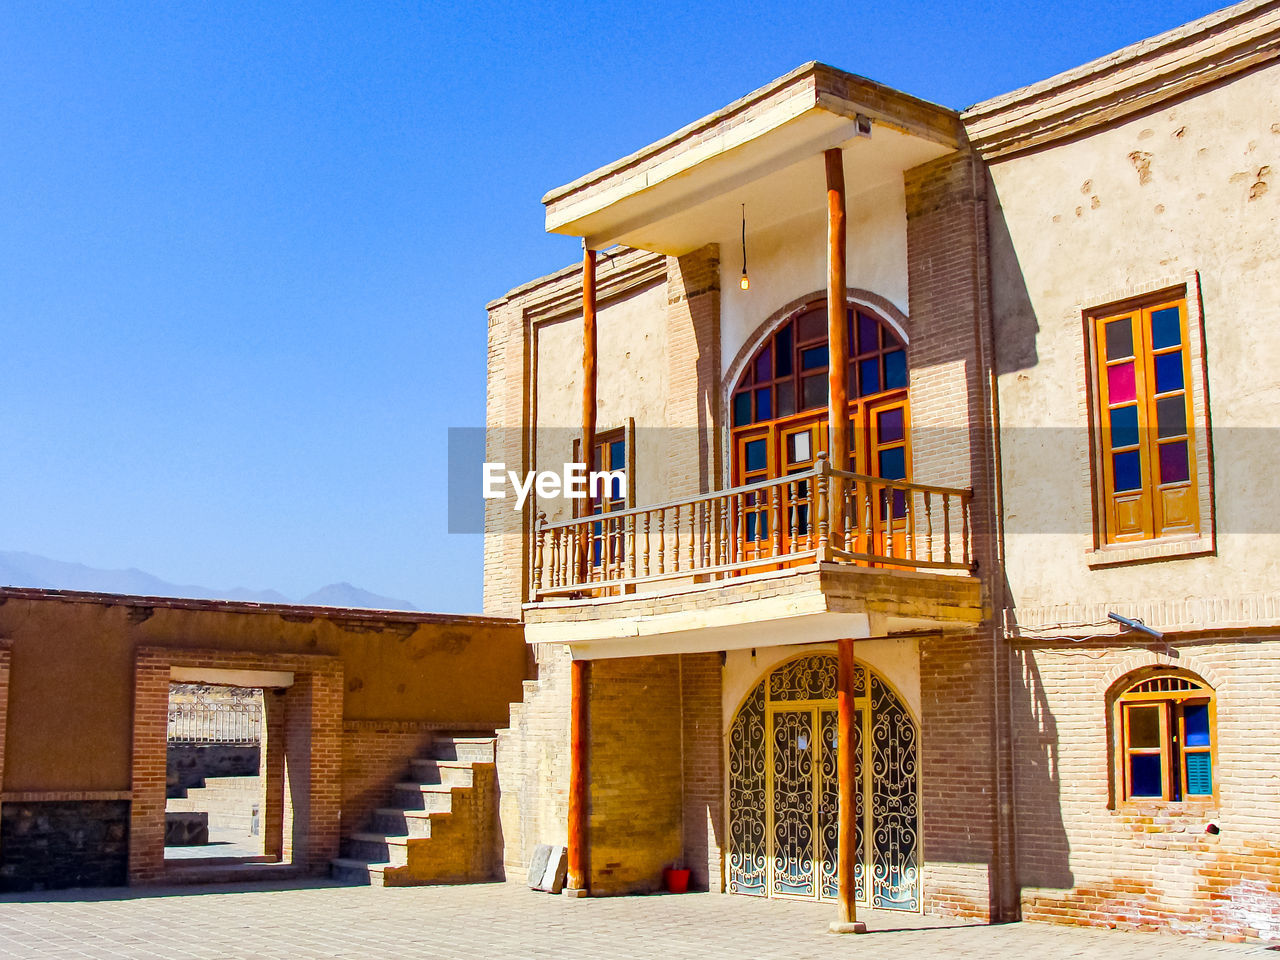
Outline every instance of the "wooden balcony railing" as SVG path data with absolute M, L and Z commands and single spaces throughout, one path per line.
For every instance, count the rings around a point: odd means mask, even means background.
M 551 523 L 540 512 L 535 530 L 531 597 L 536 600 L 554 597 L 605 596 L 630 592 L 639 585 L 682 579 L 698 582 L 723 580 L 755 572 L 808 565 L 824 561 L 893 568 L 971 571 L 970 491 L 837 471 L 823 457 L 814 468 L 797 474 L 669 502 Z

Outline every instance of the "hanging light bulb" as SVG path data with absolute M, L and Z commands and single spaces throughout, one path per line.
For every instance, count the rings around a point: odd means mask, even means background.
M 740 287 L 744 291 L 749 290 L 749 279 L 747 271 L 746 259 L 745 236 L 745 202 L 742 205 L 742 273 L 740 279 Z

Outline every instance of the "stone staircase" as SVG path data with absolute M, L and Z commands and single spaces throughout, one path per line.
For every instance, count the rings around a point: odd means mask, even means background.
M 166 810 L 170 812 L 207 812 L 209 829 L 249 835 L 258 832 L 257 816 L 262 799 L 262 785 L 259 776 L 206 777 L 204 786 L 187 788 L 185 797 L 166 800 Z
M 394 785 L 389 805 L 377 809 L 367 827 L 342 839 L 341 856 L 330 863 L 333 878 L 342 882 L 380 886 L 401 886 L 472 882 L 494 878 L 495 865 L 495 827 L 496 811 L 495 738 L 491 736 L 438 736 L 425 757 L 411 760 L 407 778 Z

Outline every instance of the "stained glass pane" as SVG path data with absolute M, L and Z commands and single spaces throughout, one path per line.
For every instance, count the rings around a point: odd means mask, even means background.
M 791 325 L 787 324 L 775 335 L 774 344 L 777 353 L 776 366 L 776 376 L 781 377 L 790 376 L 792 372 L 792 362 L 793 356 L 792 333 Z
M 1139 450 L 1131 450 L 1125 452 L 1113 454 L 1114 487 L 1116 492 L 1121 492 L 1137 490 L 1141 488 L 1141 464 Z
M 1161 758 L 1159 754 L 1134 754 L 1129 757 L 1131 778 L 1131 797 L 1163 797 Z
M 735 395 L 733 402 L 733 422 L 735 426 L 747 425 L 751 423 L 751 396 L 750 392 L 743 392 Z
M 880 362 L 879 357 L 874 356 L 859 362 L 859 374 L 860 388 L 859 395 L 864 396 L 880 392 L 881 388 L 880 381 Z
M 827 331 L 827 319 L 825 310 L 815 310 L 806 313 L 797 319 L 796 325 L 797 329 L 796 334 L 799 344 L 825 338 Z
M 753 473 L 767 469 L 767 442 L 764 438 L 749 441 L 745 445 L 745 465 L 747 472 Z
M 1157 434 L 1159 438 L 1174 437 L 1186 435 L 1186 411 L 1185 394 L 1158 399 L 1157 404 Z
M 863 313 L 859 313 L 859 317 L 857 353 L 862 354 L 878 351 L 879 347 L 878 333 L 880 325 L 876 319 Z
M 1183 713 L 1185 736 L 1185 747 L 1206 747 L 1210 745 L 1209 711 L 1208 704 L 1190 704 L 1183 707 Z
M 1189 479 L 1189 468 L 1186 445 L 1186 441 L 1174 441 L 1159 445 L 1160 483 L 1165 484 L 1184 482 Z
M 1107 360 L 1113 361 L 1134 356 L 1133 348 L 1132 323 L 1128 317 L 1105 323 L 1106 355 Z
M 878 457 L 879 476 L 885 479 L 900 480 L 906 478 L 905 463 L 905 450 L 902 446 L 880 451 Z
M 881 442 L 895 442 L 904 438 L 904 412 L 902 408 L 895 408 L 881 411 L 877 415 L 877 427 L 878 437 Z
M 777 416 L 782 417 L 790 416 L 796 412 L 794 382 L 787 381 L 778 384 L 776 388 L 777 396 Z
M 1139 441 L 1138 410 L 1136 406 L 1113 408 L 1110 412 L 1111 442 L 1112 448 L 1119 448 L 1137 445 Z
M 1156 393 L 1164 393 L 1182 389 L 1184 385 L 1183 372 L 1182 351 L 1176 351 L 1171 353 L 1160 355 L 1155 358 Z
M 625 465 L 625 442 L 621 440 L 613 441 L 610 445 L 611 469 L 623 469 Z
M 802 396 L 803 404 L 802 409 L 809 409 L 826 405 L 828 398 L 828 380 L 825 374 L 803 377 L 802 386 Z
M 1113 404 L 1132 402 L 1136 400 L 1136 386 L 1134 364 L 1130 362 L 1113 366 L 1107 368 L 1109 402 Z
M 828 348 L 825 344 L 804 349 L 801 353 L 801 368 L 805 371 L 826 367 L 828 363 Z
M 755 374 L 757 382 L 769 381 L 773 378 L 772 363 L 772 351 L 771 346 L 766 345 L 757 358 L 755 366 Z
M 1156 350 L 1181 345 L 1181 327 L 1178 307 L 1169 307 L 1154 312 L 1151 317 L 1152 347 Z
M 772 415 L 771 394 L 771 388 L 766 387 L 755 390 L 756 420 L 761 421 L 771 419 Z
M 1141 707 L 1129 707 L 1127 711 L 1128 745 L 1132 748 L 1155 748 L 1160 746 L 1160 714 L 1162 707 L 1153 705 Z
M 1210 751 L 1183 754 L 1186 770 L 1187 795 L 1212 795 L 1212 761 Z
M 884 354 L 885 376 L 884 389 L 899 389 L 906 388 L 908 384 L 906 356 L 905 351 L 897 350 Z

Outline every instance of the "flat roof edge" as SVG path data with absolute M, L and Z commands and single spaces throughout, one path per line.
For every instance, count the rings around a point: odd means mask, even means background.
M 1067 71 L 971 106 L 960 115 L 973 145 L 984 157 L 1000 156 L 1038 146 L 1132 114 L 1280 56 L 1280 0 L 1245 0 L 1149 38 L 1144 39 Z
M 330 619 L 437 624 L 516 625 L 520 622 L 516 619 L 469 614 L 438 614 L 415 611 L 403 611 L 293 604 L 258 603 L 243 601 L 153 596 L 6 586 L 0 588 L 0 604 L 7 600 L 29 600 L 112 605 L 158 607 L 171 609 L 216 611 L 216 612 L 318 617 Z

